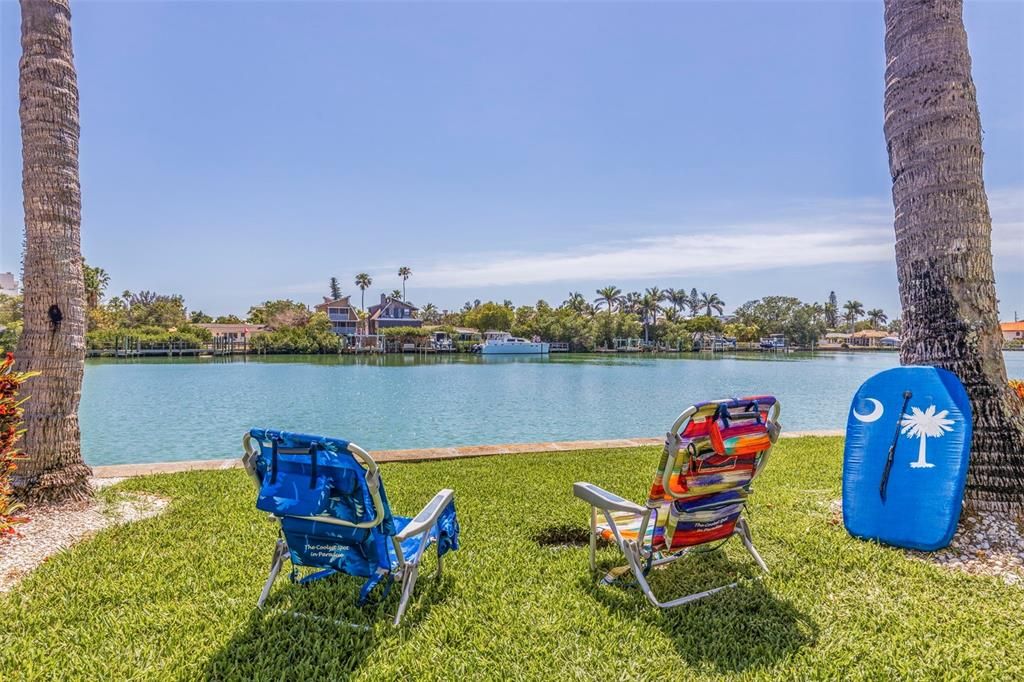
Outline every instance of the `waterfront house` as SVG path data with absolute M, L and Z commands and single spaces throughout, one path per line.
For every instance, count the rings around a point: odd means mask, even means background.
M 213 334 L 214 339 L 235 342 L 242 342 L 253 336 L 263 333 L 267 331 L 266 325 L 262 325 L 242 323 L 229 323 L 225 324 L 217 323 L 201 323 L 194 325 L 208 330 Z
M 851 335 L 849 341 L 850 346 L 870 348 L 877 348 L 882 346 L 881 340 L 891 336 L 889 332 L 878 330 L 867 329 L 856 332 Z
M 415 317 L 418 308 L 412 304 L 394 297 L 381 294 L 380 303 L 369 307 L 367 313 L 365 333 L 371 335 L 379 334 L 381 330 L 391 327 L 418 327 L 422 326 L 422 321 Z
M 1011 342 L 1015 341 L 1020 342 L 1024 342 L 1024 321 L 1016 321 L 1012 322 L 1004 322 L 1000 324 L 1002 334 L 1005 342 Z
M 0 274 L 0 295 L 13 296 L 19 295 L 20 291 L 19 285 L 12 272 L 4 272 Z
M 349 337 L 357 334 L 359 323 L 359 318 L 357 310 L 350 302 L 350 296 L 344 296 L 337 299 L 324 298 L 323 302 L 314 306 L 315 311 L 325 313 L 330 321 L 332 330 L 336 335 Z
M 841 347 L 849 345 L 852 334 L 842 332 L 832 331 L 827 333 L 819 341 L 819 347 L 823 347 L 827 348 L 834 347 Z

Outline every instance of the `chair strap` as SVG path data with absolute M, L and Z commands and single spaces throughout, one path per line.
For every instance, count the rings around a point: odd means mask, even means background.
M 320 445 L 319 443 L 315 442 L 310 445 L 309 452 L 311 459 L 311 472 L 310 487 L 311 489 L 316 487 L 316 481 L 318 477 L 318 455 L 317 455 Z
M 279 455 L 278 448 L 278 442 L 276 439 L 272 439 L 272 449 L 271 472 L 271 485 L 276 484 L 278 472 L 278 459 Z
M 386 581 L 383 593 L 380 598 L 384 600 L 390 591 L 394 578 L 392 574 L 388 571 L 378 570 L 374 575 L 368 578 L 360 590 L 358 602 L 359 607 L 365 605 L 369 598 L 371 592 L 382 580 Z

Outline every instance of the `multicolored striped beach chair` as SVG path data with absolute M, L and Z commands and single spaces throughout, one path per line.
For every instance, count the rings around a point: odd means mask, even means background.
M 777 420 L 781 407 L 773 396 L 754 396 L 701 403 L 690 407 L 677 418 L 667 435 L 664 449 L 645 507 L 628 501 L 591 483 L 574 483 L 574 494 L 591 505 L 590 568 L 596 570 L 596 545 L 598 536 L 616 543 L 627 559 L 627 565 L 613 569 L 602 580 L 607 585 L 631 571 L 650 603 L 662 608 L 680 606 L 736 585 L 730 584 L 664 602 L 658 600 L 648 584 L 647 577 L 651 569 L 683 558 L 693 548 L 737 535 L 759 566 L 766 572 L 767 566 L 754 547 L 749 527 L 742 513 L 751 491 L 751 483 L 764 466 L 781 428 Z
M 417 580 L 421 558 L 432 543 L 437 543 L 437 576 L 441 573 L 443 554 L 458 548 L 459 528 L 451 489 L 442 490 L 413 518 L 392 515 L 378 466 L 367 452 L 351 442 L 333 438 L 253 428 L 243 439 L 243 463 L 259 490 L 256 506 L 280 521 L 280 534 L 275 547 L 269 575 L 256 606 L 261 609 L 286 558 L 292 562 L 292 582 L 306 583 L 340 573 L 365 578 L 358 602 L 364 604 L 376 586 L 384 584 L 385 595 L 395 580 L 401 581 L 401 596 L 394 622 L 398 626 L 407 606 Z M 318 569 L 300 580 L 298 567 Z

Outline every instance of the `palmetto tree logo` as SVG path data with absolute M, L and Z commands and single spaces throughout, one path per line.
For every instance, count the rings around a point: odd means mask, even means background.
M 948 410 L 936 411 L 936 406 L 932 405 L 922 412 L 918 407 L 912 407 L 910 415 L 904 415 L 900 423 L 902 427 L 901 433 L 910 437 L 920 439 L 918 459 L 910 464 L 911 468 L 931 468 L 935 465 L 926 461 L 926 444 L 927 438 L 941 437 L 952 430 L 953 420 L 947 418 Z

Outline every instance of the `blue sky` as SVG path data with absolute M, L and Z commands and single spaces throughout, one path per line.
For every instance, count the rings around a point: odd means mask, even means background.
M 400 286 L 396 268 L 410 265 L 409 299 L 456 308 L 469 298 L 562 301 L 571 289 L 588 294 L 608 282 L 630 290 L 654 285 L 719 292 L 730 308 L 767 293 L 822 301 L 830 291 L 897 314 L 887 162 L 881 126 L 884 59 L 881 0 L 843 3 L 521 3 L 75 2 L 73 28 L 81 99 L 84 254 L 111 274 L 111 291 L 147 289 L 184 295 L 191 309 L 243 313 L 255 302 L 284 296 L 316 303 L 333 274 L 354 294 L 353 275 L 364 270 L 375 277 L 367 298 Z M 1024 3 L 968 1 L 965 12 L 985 133 L 986 179 L 992 205 L 998 288 L 1004 319 L 1024 308 Z M 17 71 L 20 14 L 16 2 L 0 0 L 0 270 L 19 270 L 22 226 Z

